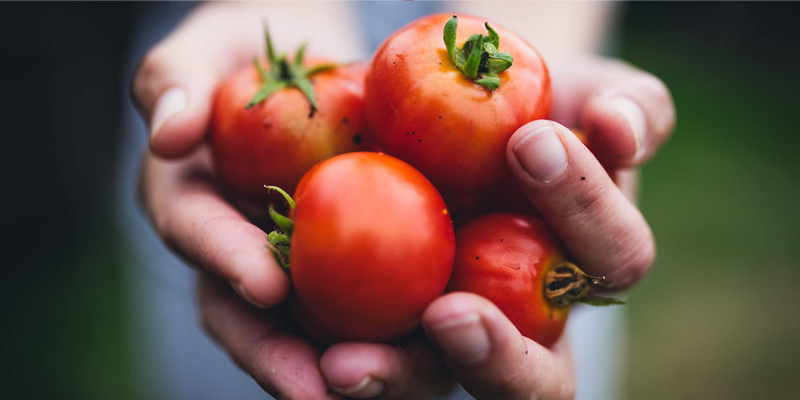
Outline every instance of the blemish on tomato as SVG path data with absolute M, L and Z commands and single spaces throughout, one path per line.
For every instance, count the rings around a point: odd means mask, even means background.
M 362 143 L 363 142 L 363 138 L 362 135 L 359 134 L 355 134 L 353 137 L 353 143 L 357 145 Z
M 583 175 L 581 178 L 582 181 L 586 179 Z
M 446 208 L 442 210 L 442 214 L 445 215 L 447 215 L 449 213 L 447 209 Z

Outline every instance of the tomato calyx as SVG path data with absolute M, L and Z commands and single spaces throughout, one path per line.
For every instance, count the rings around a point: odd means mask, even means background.
M 291 240 L 294 224 L 293 220 L 277 212 L 272 204 L 269 205 L 269 215 L 275 223 L 278 228 L 268 234 L 268 241 L 271 245 L 269 248 L 275 257 L 282 269 L 288 273 L 290 270 L 290 260 L 289 256 L 291 247 Z M 290 208 L 293 210 L 295 209 L 295 202 L 289 194 L 280 188 L 275 186 L 264 186 L 269 190 L 274 190 L 281 194 L 286 200 Z
M 461 48 L 456 46 L 457 16 L 453 15 L 446 23 L 443 32 L 443 37 L 449 58 L 455 67 L 461 71 L 466 78 L 481 86 L 492 91 L 496 90 L 500 85 L 499 74 L 512 66 L 514 58 L 508 53 L 498 52 L 499 44 L 499 35 L 486 21 L 485 26 L 488 32 L 488 36 L 477 34 L 470 35 Z
M 253 63 L 262 81 L 262 85 L 245 108 L 248 109 L 263 101 L 276 92 L 285 88 L 294 87 L 300 90 L 310 102 L 310 111 L 309 118 L 313 116 L 318 107 L 311 82 L 309 78 L 316 74 L 336 68 L 338 65 L 330 63 L 322 64 L 307 69 L 303 65 L 304 55 L 307 43 L 303 43 L 297 50 L 292 62 L 289 61 L 286 53 L 275 54 L 268 29 L 265 23 L 264 29 L 266 44 L 267 61 L 269 68 L 265 70 L 256 56 L 253 57 Z
M 545 275 L 545 296 L 552 306 L 559 308 L 567 308 L 576 303 L 583 303 L 596 306 L 601 306 L 627 304 L 625 301 L 609 297 L 593 296 L 587 296 L 594 288 L 611 288 L 614 283 L 605 283 L 605 277 L 592 276 L 585 273 L 574 264 L 566 261 L 564 261 L 552 267 Z

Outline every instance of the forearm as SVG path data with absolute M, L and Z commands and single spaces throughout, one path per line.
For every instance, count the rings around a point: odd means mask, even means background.
M 322 2 L 282 1 L 277 2 L 210 3 L 199 6 L 175 32 L 192 31 L 192 35 L 169 35 L 174 40 L 185 40 L 184 46 L 239 55 L 243 58 L 240 62 L 248 62 L 253 55 L 263 55 L 264 47 L 263 24 L 268 23 L 273 42 L 279 51 L 293 51 L 304 42 L 309 42 L 309 54 L 345 60 L 356 59 L 365 55 L 364 44 L 359 33 L 359 24 L 354 5 L 348 2 Z M 206 40 L 198 40 L 197 33 L 201 31 Z
M 606 44 L 609 28 L 613 25 L 618 9 L 617 5 L 609 2 L 553 2 L 462 1 L 448 4 L 448 10 L 480 16 L 498 23 L 511 30 L 516 32 L 526 39 L 548 60 L 569 58 L 574 55 L 600 52 Z

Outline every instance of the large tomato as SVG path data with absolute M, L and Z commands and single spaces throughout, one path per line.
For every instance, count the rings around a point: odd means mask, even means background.
M 502 213 L 487 215 L 474 220 L 459 228 L 456 237 L 456 257 L 448 291 L 469 291 L 480 295 L 492 301 L 512 321 L 522 334 L 545 346 L 552 346 L 562 334 L 569 312 L 569 306 L 575 302 L 584 302 L 597 305 L 618 304 L 617 300 L 599 297 L 586 296 L 594 286 L 603 286 L 601 277 L 588 276 L 574 265 L 566 261 L 564 250 L 554 235 L 541 219 L 530 216 Z
M 267 67 L 260 69 L 252 65 L 241 69 L 222 83 L 216 93 L 211 122 L 211 141 L 217 167 L 225 183 L 238 193 L 257 198 L 266 196 L 264 184 L 275 185 L 291 191 L 306 171 L 319 162 L 335 155 L 347 152 L 368 150 L 367 131 L 363 110 L 363 85 L 365 66 L 359 65 L 315 70 L 322 62 L 303 62 L 301 53 L 290 63 L 284 55 L 275 56 L 270 47 Z
M 308 172 L 297 187 L 290 250 L 290 271 L 294 288 L 293 307 L 300 323 L 313 336 L 322 341 L 359 340 L 382 341 L 401 338 L 411 332 L 417 325 L 425 307 L 444 292 L 451 272 L 455 248 L 453 228 L 445 203 L 435 188 L 422 174 L 406 163 L 390 156 L 379 153 L 358 152 L 337 156 L 321 163 Z
M 505 159 L 505 146 L 512 133 L 525 123 L 548 116 L 551 103 L 550 77 L 542 58 L 528 43 L 512 32 L 474 17 L 462 16 L 456 20 L 449 15 L 433 15 L 416 21 L 396 32 L 383 43 L 374 56 L 366 76 L 365 103 L 367 118 L 377 140 L 387 152 L 408 162 L 422 172 L 439 188 L 446 191 L 464 191 L 488 188 L 510 172 Z M 473 74 L 458 66 L 465 57 L 474 53 L 480 62 Z M 442 34 L 446 24 L 456 44 L 472 42 L 460 48 L 452 47 L 450 56 Z M 483 45 L 477 46 L 475 40 L 480 40 Z

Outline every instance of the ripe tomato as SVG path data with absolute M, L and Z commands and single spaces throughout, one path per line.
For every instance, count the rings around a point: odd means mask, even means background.
M 332 68 L 318 61 L 304 62 L 301 51 L 290 64 L 284 55 L 275 56 L 268 41 L 269 66 L 263 71 L 261 67 L 249 66 L 241 69 L 221 84 L 216 93 L 211 122 L 211 141 L 216 164 L 224 182 L 236 192 L 250 197 L 261 198 L 266 197 L 265 184 L 275 185 L 291 191 L 306 171 L 319 162 L 335 155 L 347 152 L 368 150 L 366 121 L 363 112 L 363 84 L 365 67 L 360 65 Z M 262 100 L 248 108 L 257 92 Z M 321 66 L 320 71 L 315 73 L 314 68 Z M 292 84 L 304 79 L 299 85 Z
M 496 59 L 485 52 L 473 81 L 453 63 L 443 40 L 443 29 L 447 23 L 455 35 L 454 21 L 448 22 L 450 15 L 433 15 L 416 21 L 396 32 L 383 43 L 374 56 L 366 76 L 365 97 L 366 115 L 376 139 L 388 153 L 403 159 L 421 171 L 441 190 L 465 191 L 486 188 L 510 173 L 505 158 L 506 143 L 514 131 L 525 123 L 548 116 L 551 103 L 550 77 L 543 60 L 533 48 L 513 32 L 496 26 L 496 35 L 481 19 L 465 16 L 459 17 L 455 43 L 471 42 L 473 34 L 490 33 L 480 39 L 484 45 L 471 48 L 493 48 L 493 38 L 498 42 Z M 466 56 L 469 45 L 453 50 L 454 58 Z M 513 58 L 513 65 L 493 66 L 507 62 L 507 58 Z
M 551 346 L 560 338 L 569 314 L 569 306 L 577 301 L 598 305 L 619 304 L 618 300 L 585 296 L 594 286 L 602 286 L 602 278 L 587 276 L 575 266 L 564 259 L 564 251 L 554 235 L 542 220 L 535 217 L 503 213 L 487 215 L 474 220 L 459 228 L 456 237 L 456 257 L 448 291 L 470 291 L 487 298 L 500 308 L 515 325 L 523 335 L 547 347 Z
M 290 257 L 290 270 L 294 288 L 293 308 L 302 326 L 315 338 L 327 342 L 346 340 L 384 341 L 404 337 L 416 327 L 425 307 L 444 292 L 452 267 L 455 248 L 453 227 L 444 201 L 430 182 L 411 166 L 393 157 L 378 153 L 359 152 L 336 156 L 315 166 L 303 177 L 295 193 L 294 223 L 291 234 Z

